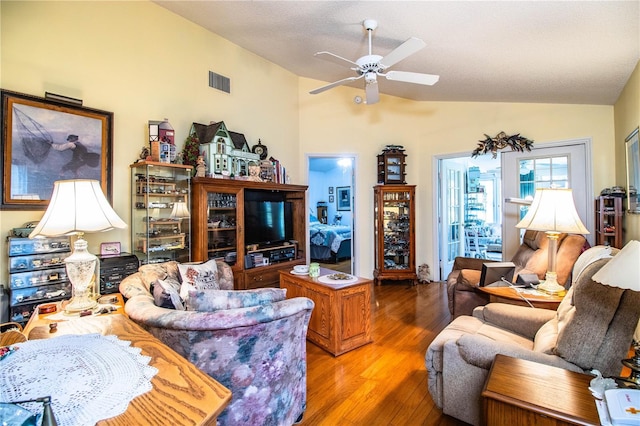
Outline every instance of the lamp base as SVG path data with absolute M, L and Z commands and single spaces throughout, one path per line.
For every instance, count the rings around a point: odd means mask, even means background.
M 561 285 L 557 282 L 557 278 L 555 273 L 551 274 L 552 273 L 546 273 L 545 281 L 538 285 L 537 290 L 541 291 L 545 293 L 553 295 L 562 296 L 566 293 L 566 289 Z
M 92 299 L 87 296 L 80 297 L 76 296 L 71 298 L 68 304 L 65 305 L 64 309 L 66 314 L 78 314 L 78 313 L 96 308 L 98 304 L 97 301 Z

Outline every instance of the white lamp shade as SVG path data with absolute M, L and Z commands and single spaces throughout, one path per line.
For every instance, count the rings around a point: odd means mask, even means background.
M 588 230 L 581 221 L 575 207 L 571 189 L 537 189 L 535 195 L 534 199 L 526 215 L 515 227 L 540 231 L 579 234 L 589 234 Z
M 190 214 L 186 204 L 186 202 L 175 202 L 172 211 L 170 215 L 171 218 L 184 218 L 189 217 Z
M 81 179 L 63 180 L 54 182 L 54 188 L 49 205 L 42 219 L 28 237 L 33 238 L 37 236 L 52 237 L 57 236 L 108 231 L 117 228 L 126 228 L 126 224 L 112 208 L 103 194 L 100 184 L 97 180 Z
M 640 242 L 635 240 L 631 240 L 610 260 L 592 276 L 592 280 L 605 285 L 637 291 L 640 291 Z

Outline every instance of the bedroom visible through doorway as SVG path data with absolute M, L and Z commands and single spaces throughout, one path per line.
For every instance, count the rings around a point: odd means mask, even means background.
M 311 262 L 318 262 L 324 267 L 346 273 L 354 273 L 354 244 L 353 228 L 355 188 L 353 182 L 354 178 L 355 156 L 308 156 L 308 201 L 309 257 Z

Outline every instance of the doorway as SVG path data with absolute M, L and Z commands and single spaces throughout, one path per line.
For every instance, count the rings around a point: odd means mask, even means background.
M 438 160 L 439 173 L 440 219 L 438 235 L 440 259 L 440 276 L 445 278 L 452 269 L 455 257 L 462 256 L 502 261 L 501 171 L 500 160 L 488 156 L 473 158 L 468 155 L 462 157 L 454 156 Z
M 529 152 L 503 151 L 496 160 L 490 154 L 473 158 L 467 155 L 461 156 L 454 155 L 438 158 L 438 172 L 439 216 L 442 220 L 438 225 L 438 260 L 440 279 L 445 279 L 451 270 L 456 256 L 484 258 L 495 260 L 507 260 L 512 258 L 520 243 L 520 233 L 515 231 L 515 225 L 526 212 L 529 207 L 502 201 L 507 199 L 531 197 L 537 187 L 572 188 L 577 212 L 588 229 L 593 229 L 594 216 L 591 197 L 586 194 L 592 194 L 591 142 L 588 138 L 540 145 Z
M 309 262 L 319 262 L 323 267 L 351 274 L 355 271 L 354 241 L 355 193 L 354 177 L 355 173 L 355 156 L 347 155 L 308 155 L 308 222 Z

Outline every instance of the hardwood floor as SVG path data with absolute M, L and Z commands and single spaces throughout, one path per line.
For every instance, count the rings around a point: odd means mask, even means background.
M 395 425 L 461 425 L 465 424 L 445 415 L 434 405 L 427 388 L 427 372 L 423 361 L 428 345 L 434 338 L 450 321 L 445 284 L 439 281 L 415 286 L 397 283 L 374 286 L 373 316 L 374 342 L 340 356 L 335 357 L 307 341 L 308 379 L 307 409 L 301 425 L 305 426 L 318 425 Z
M 351 259 L 345 259 L 347 260 L 342 260 L 336 263 L 324 263 L 320 262 L 320 266 L 326 268 L 340 272 L 347 273 L 351 273 Z

